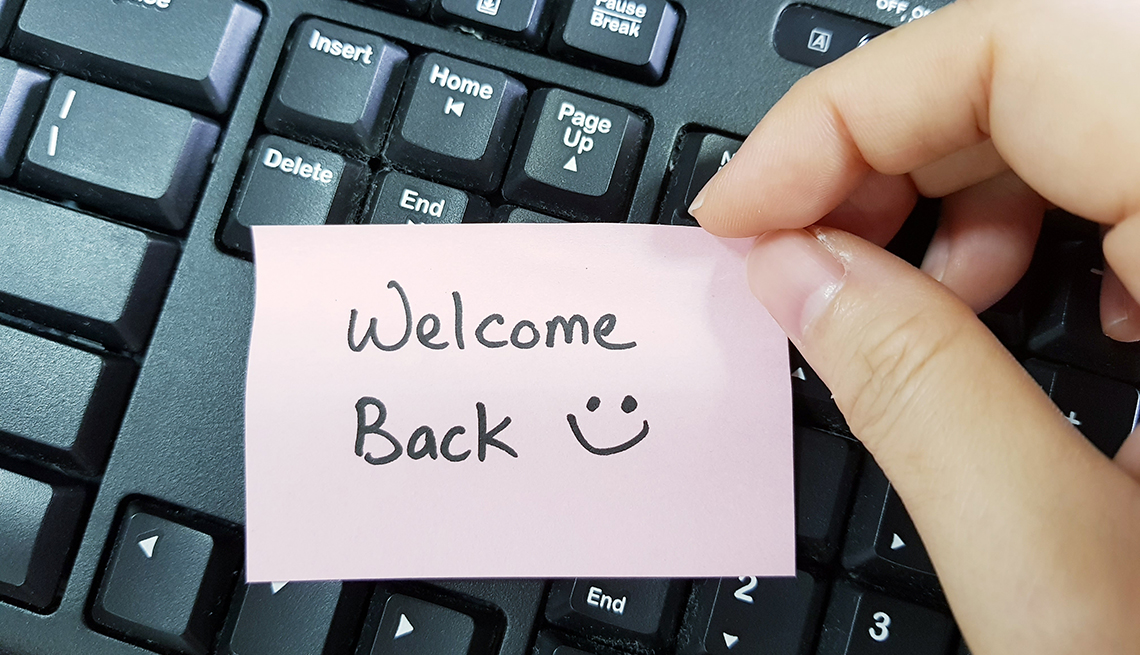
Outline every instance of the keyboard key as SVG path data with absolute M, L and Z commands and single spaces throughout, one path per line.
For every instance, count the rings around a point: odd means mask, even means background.
M 358 584 L 334 582 L 297 582 L 242 585 L 233 601 L 231 614 L 236 615 L 219 651 L 225 655 L 276 655 L 280 653 L 321 654 L 347 653 L 355 641 L 355 633 L 367 590 Z
M 475 634 L 475 624 L 471 616 L 425 601 L 395 593 L 386 600 L 378 629 L 370 651 L 370 655 L 438 655 L 446 653 L 467 654 Z
M 698 609 L 692 621 L 681 632 L 691 636 L 678 651 L 679 655 L 765 655 L 769 653 L 785 655 L 809 655 L 822 605 L 824 587 L 807 572 L 798 571 L 796 577 L 778 578 L 748 577 L 700 580 L 695 583 L 694 593 Z
M 0 190 L 0 310 L 119 348 L 137 352 L 145 346 L 162 301 L 178 248 L 172 241 L 5 190 Z
M 940 589 L 933 566 L 917 531 L 902 502 L 882 471 L 871 458 L 866 457 L 849 523 L 842 561 L 844 568 L 863 578 L 884 584 L 901 585 L 914 590 L 934 592 Z
M 676 38 L 679 21 L 679 13 L 673 4 L 665 0 L 571 0 L 552 36 L 550 48 L 552 52 L 569 60 L 590 65 L 647 83 L 657 83 L 661 81 Z
M 505 205 L 498 208 L 495 213 L 493 222 L 504 223 L 549 223 L 560 224 L 567 223 L 564 220 L 517 207 L 508 205 Z
M 658 222 L 662 224 L 698 226 L 697 222 L 687 211 L 697 194 L 703 187 L 735 154 L 743 141 L 705 132 L 690 132 L 682 138 L 679 155 L 671 177 L 665 201 Z
M 1034 284 L 1037 280 L 1036 272 L 1031 270 L 1000 300 L 992 306 L 979 314 L 979 318 L 1003 344 L 1012 350 L 1019 351 L 1024 347 L 1029 316 L 1034 306 L 1040 290 Z
M 860 458 L 853 441 L 800 426 L 794 433 L 797 541 L 800 551 L 811 558 L 824 563 L 831 561 L 837 553 L 842 534 L 851 488 Z
M 1063 415 L 1089 439 L 1105 455 L 1112 457 L 1135 427 L 1140 416 L 1140 391 L 1130 385 L 1062 366 L 1052 365 L 1039 360 L 1029 360 L 1023 364 L 1057 405 Z
M 296 139 L 316 139 L 371 155 L 378 154 L 407 66 L 407 54 L 404 49 L 373 34 L 310 18 L 295 29 L 285 64 L 266 105 L 264 123 L 269 130 Z
M 416 16 L 420 15 L 426 12 L 432 0 L 367 0 L 367 3 L 383 8 L 397 11 Z
M 818 655 L 945 655 L 951 644 L 953 624 L 948 616 L 932 610 L 876 593 L 858 589 L 844 582 L 837 582 L 834 588 L 817 651 Z
M 53 463 L 95 474 L 101 470 L 130 392 L 133 368 L 128 360 L 98 355 L 0 325 L 0 361 L 6 362 L 0 370 L 0 388 L 6 390 L 0 396 L 0 442 L 11 449 L 34 454 Z
M 624 222 L 631 181 L 635 179 L 646 129 L 644 121 L 627 109 L 557 89 L 543 89 L 534 94 L 524 119 L 517 146 L 503 185 L 503 194 L 506 199 L 561 217 L 577 220 Z
M 545 580 L 521 579 L 465 579 L 461 580 L 434 580 L 431 585 L 461 599 L 465 605 L 482 607 L 483 612 L 476 617 L 476 636 L 470 653 L 483 653 L 492 652 L 501 655 L 531 655 L 529 645 L 533 639 L 535 626 L 546 591 Z
M 91 607 L 91 617 L 98 624 L 131 640 L 153 642 L 165 648 L 196 655 L 203 655 L 211 649 L 240 560 L 240 549 L 225 539 L 149 513 L 133 504 L 128 508 L 116 535 L 107 565 Z
M 364 222 L 371 224 L 403 224 L 485 222 L 489 221 L 490 208 L 487 202 L 481 198 L 456 189 L 418 179 L 401 173 L 390 171 L 380 175 L 369 215 Z
M 790 346 L 790 363 L 795 417 L 798 423 L 809 425 L 841 434 L 850 434 L 850 430 L 830 391 L 794 346 Z
M 22 0 L 0 0 L 0 40 L 7 41 L 10 30 L 14 23 L 22 4 Z
M 538 635 L 535 646 L 536 655 L 593 655 L 593 654 L 565 644 L 553 633 L 544 631 Z
M 6 59 L 0 59 L 0 97 L 7 98 L 0 110 L 0 177 L 7 178 L 14 173 L 44 96 L 47 90 L 50 77 L 47 73 Z
M 56 486 L 0 468 L 0 554 L 0 597 L 22 603 L 38 611 L 47 611 L 52 604 L 64 574 L 64 564 L 73 543 L 83 506 L 83 491 L 76 487 Z
M 9 47 L 15 57 L 198 111 L 217 115 L 228 110 L 261 20 L 260 13 L 246 3 L 233 0 L 122 0 L 114 2 L 93 2 L 89 0 L 26 0 Z M 130 126 L 131 122 L 120 117 L 119 121 Z
M 797 4 L 786 7 L 778 19 L 773 35 L 774 46 L 779 55 L 791 61 L 815 67 L 822 66 L 835 60 L 844 54 L 864 44 L 887 30 L 884 26 L 842 14 L 806 5 Z
M 1089 239 L 1071 240 L 1066 239 L 1038 250 L 1038 257 L 1043 258 L 1054 277 L 1043 276 L 1042 281 L 1050 286 L 1042 316 L 1032 324 L 1027 344 L 1029 351 L 1037 356 L 1140 385 L 1140 343 L 1122 343 L 1113 340 L 1103 334 L 1099 316 L 1099 303 L 1103 264 L 1099 241 L 1094 231 Z M 1049 236 L 1043 231 L 1042 240 Z
M 526 91 L 521 83 L 501 72 L 432 53 L 417 59 L 409 75 L 409 89 L 405 91 L 385 154 L 387 158 L 414 172 L 480 193 L 489 193 L 499 186 L 523 109 Z
M 220 131 L 216 124 L 188 111 L 71 78 L 59 77 L 53 82 L 41 118 L 33 134 L 20 175 L 21 184 L 48 195 L 78 202 L 110 215 L 119 216 L 145 226 L 167 231 L 180 231 L 188 221 Z
M 553 583 L 545 612 L 547 620 L 566 629 L 619 638 L 631 639 L 650 645 L 659 643 L 671 632 L 681 593 L 681 586 L 678 581 L 662 579 L 580 579 L 558 580 Z
M 361 163 L 321 149 L 269 135 L 261 137 L 256 143 L 247 162 L 244 175 L 230 212 L 221 229 L 220 240 L 226 248 L 247 256 L 252 252 L 250 227 L 256 225 L 301 225 L 336 224 L 350 222 L 368 174 L 366 167 Z
M 543 11 L 546 0 L 462 0 L 442 0 L 433 6 L 432 17 L 439 22 L 467 26 L 479 31 L 508 40 L 516 41 L 531 47 L 538 47 L 543 39 Z

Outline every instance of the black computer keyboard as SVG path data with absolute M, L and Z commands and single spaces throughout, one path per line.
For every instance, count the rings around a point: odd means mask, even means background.
M 600 221 L 694 225 L 685 209 L 704 182 L 731 157 L 747 132 L 796 79 L 887 30 L 946 4 L 900 0 L 820 0 L 810 5 L 761 0 L 279 0 L 0 0 L 0 231 L 0 654 L 177 653 L 419 655 L 743 654 L 784 655 L 949 655 L 966 652 L 914 525 L 885 477 L 849 432 L 826 388 L 794 351 L 790 371 L 795 397 L 798 576 L 784 579 L 640 580 L 592 579 L 243 583 L 243 395 L 253 287 L 249 226 L 259 224 Z M 1137 421 L 1140 350 L 1104 338 L 1096 312 L 1101 265 L 1097 228 L 1068 216 L 1049 217 L 1031 273 L 983 319 L 1044 386 L 1068 418 L 1106 453 L 1113 453 Z M 932 233 L 938 203 L 923 201 L 890 248 L 916 262 Z

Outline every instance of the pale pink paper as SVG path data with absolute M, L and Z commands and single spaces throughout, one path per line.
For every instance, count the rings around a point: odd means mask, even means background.
M 744 260 L 750 242 L 714 238 L 700 229 L 638 225 L 512 225 L 255 227 L 256 303 L 246 390 L 247 580 L 252 581 L 466 577 L 709 577 L 793 575 L 795 565 L 791 400 L 786 338 L 745 287 Z M 464 462 L 403 456 L 390 464 L 372 465 L 355 454 L 358 398 L 379 398 L 389 411 L 383 427 L 404 443 L 421 424 L 433 428 L 438 443 L 451 426 L 463 425 L 467 432 L 453 441 L 452 452 L 473 451 Z M 388 281 L 397 280 L 408 296 L 415 322 L 430 311 L 443 323 L 433 342 L 449 342 L 447 349 L 430 350 L 413 335 L 402 349 L 386 353 L 370 345 L 356 353 L 347 345 L 350 310 L 359 310 L 356 339 L 363 339 L 370 317 L 377 317 L 381 342 L 391 344 L 404 333 L 404 309 Z M 580 314 L 591 324 L 608 312 L 619 319 L 608 340 L 638 344 L 625 350 L 604 350 L 594 340 L 545 346 L 546 320 Z M 484 348 L 473 335 L 480 320 L 491 313 L 503 314 L 506 325 L 488 328 L 487 339 L 507 339 L 518 320 L 530 319 L 544 337 L 534 349 Z M 517 451 L 518 459 L 492 447 L 482 463 L 476 457 L 476 402 L 486 405 L 488 429 L 510 415 L 512 423 L 496 437 Z M 574 414 L 584 436 L 597 448 L 621 444 L 650 423 L 646 439 L 624 452 L 601 457 L 583 449 L 569 428 L 567 414 Z M 455 346 L 453 290 L 462 294 L 465 349 Z M 364 449 L 378 457 L 392 450 L 382 436 L 370 435 Z M 620 405 L 627 394 L 637 399 L 637 409 L 626 415 Z M 602 401 L 595 412 L 585 409 L 591 395 Z

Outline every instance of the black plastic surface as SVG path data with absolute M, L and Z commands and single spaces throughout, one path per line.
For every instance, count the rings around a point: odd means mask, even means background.
M 136 358 L 141 367 L 129 407 L 85 523 L 75 559 L 55 610 L 46 615 L 0 601 L 0 651 L 19 655 L 148 653 L 144 648 L 91 629 L 84 610 L 124 497 L 142 495 L 238 524 L 244 520 L 242 427 L 245 367 L 253 294 L 253 264 L 219 249 L 215 239 L 252 139 L 264 132 L 259 118 L 293 26 L 303 17 L 314 16 L 386 37 L 415 55 L 431 51 L 492 67 L 522 81 L 529 89 L 558 88 L 632 109 L 649 118 L 636 175 L 628 179 L 628 199 L 615 219 L 644 224 L 655 220 L 678 138 L 686 130 L 701 129 L 742 138 L 786 90 L 810 68 L 782 59 L 772 47 L 771 32 L 784 2 L 723 0 L 677 3 L 684 20 L 662 83 L 651 86 L 565 62 L 552 55 L 473 36 L 429 21 L 425 2 L 372 4 L 333 0 L 266 0 L 260 4 L 261 27 L 230 112 L 217 117 L 223 131 L 187 229 L 181 235 L 182 253 L 148 349 Z M 896 20 L 869 1 L 827 0 L 816 4 L 877 22 Z M 529 650 L 530 636 L 501 641 L 503 654 L 522 655 Z M 17 3 L 3 2 L 0 17 Z M 529 625 L 517 629 L 529 635 Z

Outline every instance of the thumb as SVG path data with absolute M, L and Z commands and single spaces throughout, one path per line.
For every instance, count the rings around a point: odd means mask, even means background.
M 1091 447 L 1063 417 L 1040 388 L 963 303 L 938 283 L 868 242 L 836 229 L 773 231 L 758 238 L 748 263 L 750 286 L 833 393 L 850 426 L 895 485 L 924 540 L 963 633 L 976 652 L 1062 653 L 1088 649 L 1089 626 L 1098 626 L 1117 636 L 1136 622 L 1120 609 L 1140 607 L 1140 566 L 1123 576 L 1118 564 L 1140 548 L 1140 527 L 1135 519 L 1140 497 L 1130 478 Z M 1073 606 L 1072 598 L 1108 600 Z M 1140 627 L 1126 630 L 1140 644 Z M 1089 652 L 1115 652 L 1112 643 Z

